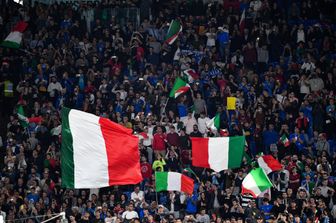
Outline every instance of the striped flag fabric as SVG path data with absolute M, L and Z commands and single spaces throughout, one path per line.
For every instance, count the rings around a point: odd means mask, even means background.
M 28 127 L 29 123 L 29 121 L 27 117 L 26 118 L 25 113 L 22 105 L 19 105 L 17 109 L 17 112 L 18 118 L 20 122 L 21 126 L 25 128 Z
M 21 126 L 25 128 L 29 126 L 29 123 L 36 123 L 36 124 L 40 123 L 43 119 L 41 116 L 28 118 L 29 117 L 26 117 L 24 110 L 22 105 L 19 105 L 17 109 L 17 112 L 18 118 L 20 122 Z
M 245 13 L 246 13 L 244 8 L 244 12 L 243 10 L 239 24 L 239 29 L 242 34 L 245 28 Z
M 21 45 L 23 32 L 24 32 L 28 25 L 26 22 L 22 21 L 21 21 L 17 23 L 9 34 L 6 38 L 1 44 L 1 46 L 11 48 L 18 49 L 20 46 Z
M 92 114 L 77 110 L 63 107 L 62 112 L 62 135 L 61 158 L 62 182 L 62 186 L 68 188 L 76 188 L 80 189 L 91 188 L 99 188 L 114 185 L 118 185 L 135 184 L 139 183 L 142 179 L 140 168 L 140 158 L 138 146 L 138 137 L 132 135 L 132 130 L 124 127 L 105 118 L 99 117 Z
M 176 78 L 178 79 L 176 79 L 173 87 L 171 91 L 170 90 L 170 94 L 169 97 L 174 98 L 176 98 L 182 94 L 186 93 L 190 88 L 189 84 L 187 84 L 184 80 L 179 77 Z
M 193 69 L 187 69 L 183 71 L 183 75 L 188 82 L 191 83 L 195 80 L 199 79 L 199 76 L 197 72 Z
M 242 186 L 242 194 L 246 194 L 246 193 L 250 194 L 255 198 L 256 198 L 263 192 L 268 189 L 272 187 L 272 184 L 264 170 L 261 168 L 256 168 L 251 170 L 249 174 L 243 179 Z
M 280 140 L 282 144 L 286 147 L 288 147 L 290 145 L 290 141 L 289 140 L 286 136 L 285 134 L 281 136 Z
M 207 128 L 212 130 L 213 131 L 218 131 L 219 128 L 220 130 L 220 115 L 218 112 L 212 119 L 206 122 L 206 126 Z
M 197 167 L 210 168 L 217 172 L 228 169 L 237 168 L 241 166 L 243 155 L 245 140 L 245 136 L 235 136 L 233 137 L 219 137 L 201 138 L 191 137 L 192 145 L 192 165 Z
M 165 38 L 165 42 L 169 44 L 170 45 L 174 43 L 178 36 L 182 31 L 182 26 L 180 22 L 180 21 L 176 20 L 172 20 L 172 22 L 171 22 L 167 33 Z
M 257 159 L 259 167 L 263 169 L 266 173 L 267 174 L 268 174 L 274 171 L 278 171 L 282 169 L 282 167 L 279 161 L 275 159 L 272 155 L 263 155 Z
M 191 178 L 179 173 L 175 172 L 155 172 L 155 180 L 156 190 L 157 192 L 164 191 L 178 191 L 186 193 L 190 195 L 194 194 L 193 193 L 194 187 L 194 182 Z

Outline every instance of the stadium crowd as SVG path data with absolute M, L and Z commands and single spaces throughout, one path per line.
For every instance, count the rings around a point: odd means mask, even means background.
M 327 223 L 336 221 L 335 171 L 336 167 L 336 55 L 335 2 L 328 0 L 283 1 L 279 0 L 169 1 L 151 1 L 151 17 L 143 17 L 139 26 L 129 22 L 121 26 L 107 9 L 117 7 L 138 7 L 146 1 L 126 0 L 104 0 L 100 3 L 82 3 L 78 5 L 61 3 L 18 7 L 11 2 L 1 6 L 0 35 L 3 40 L 18 20 L 26 20 L 29 25 L 23 36 L 22 47 L 18 50 L 1 48 L 0 88 L 1 92 L 0 185 L 0 215 L 7 222 L 40 222 L 64 211 L 69 222 L 197 222 L 210 223 L 270 222 L 293 223 L 314 222 Z M 61 126 L 60 111 L 63 106 L 78 109 L 108 118 L 129 128 L 142 135 L 139 146 L 141 157 L 141 169 L 144 179 L 141 184 L 88 190 L 69 190 L 61 187 L 60 166 Z M 209 169 L 196 168 L 191 165 L 191 146 L 189 137 L 213 137 L 219 134 L 208 130 L 205 123 L 219 113 L 221 120 L 221 135 L 232 136 L 245 134 L 246 140 L 245 154 L 241 168 L 227 170 L 217 173 Z M 252 167 L 255 159 L 260 153 L 271 154 L 281 162 L 283 170 L 269 174 L 274 186 L 261 197 L 255 199 L 249 195 L 240 193 L 242 180 Z M 189 166 L 197 175 L 184 172 L 195 180 L 195 189 L 192 197 L 178 192 L 154 192 L 154 171 L 161 170 L 181 172 Z M 175 80 L 185 69 L 194 69 L 200 76 L 190 84 L 193 90 L 175 99 L 168 96 Z M 179 19 L 184 29 L 172 46 L 164 42 L 169 23 L 173 19 Z M 27 117 L 39 117 L 39 121 L 30 123 L 28 127 L 22 126 L 17 114 L 17 105 L 22 105 Z M 226 110 L 228 96 L 237 97 L 235 110 Z

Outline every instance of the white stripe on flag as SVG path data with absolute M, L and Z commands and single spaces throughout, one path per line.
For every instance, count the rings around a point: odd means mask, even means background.
M 229 157 L 228 158 L 229 150 L 229 137 L 222 137 L 220 138 L 209 138 L 208 147 L 208 161 L 211 169 L 212 169 L 217 172 L 218 172 L 224 169 L 228 169 L 228 165 Z
M 264 170 L 266 174 L 268 174 L 272 172 L 272 170 L 267 164 L 262 157 L 259 157 L 258 160 L 259 167 L 260 167 Z
M 82 112 L 77 110 L 71 110 L 69 114 L 69 125 L 73 140 L 74 173 L 75 188 L 90 188 L 92 184 L 104 186 L 108 186 L 109 184 L 108 163 L 105 143 L 99 123 L 99 117 L 95 116 L 91 114 Z M 85 128 L 82 127 L 85 119 Z
M 5 41 L 9 41 L 14 42 L 20 44 L 22 39 L 22 33 L 17 31 L 12 31 L 14 32 L 10 32 L 6 39 L 5 40 Z
M 243 186 L 247 189 L 251 190 L 252 191 L 256 194 L 257 197 L 261 192 L 252 175 L 253 174 L 249 174 L 244 178 L 243 182 Z
M 181 189 L 181 174 L 180 174 L 176 172 L 168 172 L 167 186 L 167 190 L 170 191 L 180 191 Z

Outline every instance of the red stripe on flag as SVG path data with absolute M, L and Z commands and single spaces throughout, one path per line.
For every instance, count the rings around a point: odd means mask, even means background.
M 15 25 L 15 26 L 12 31 L 13 31 L 22 32 L 20 33 L 24 32 L 28 25 L 26 22 L 21 21 L 19 22 Z
M 194 187 L 194 183 L 193 179 L 190 178 L 182 174 L 181 181 L 181 191 L 182 191 L 190 195 L 194 194 L 193 193 Z
M 282 166 L 279 161 L 275 159 L 272 155 L 265 155 L 261 157 L 265 160 L 264 161 L 273 171 L 277 171 L 282 169 Z
M 140 169 L 140 156 L 138 146 L 138 137 L 128 134 L 128 129 L 113 122 L 108 119 L 104 118 L 100 118 L 99 121 L 103 137 L 105 141 L 108 163 L 109 185 L 115 185 L 136 184 L 142 181 L 142 175 Z
M 210 167 L 208 160 L 209 158 L 208 151 L 208 138 L 197 138 L 191 137 L 192 145 L 192 165 L 195 166 L 207 168 L 211 168 Z
M 245 194 L 250 194 L 255 198 L 257 198 L 256 194 L 251 190 L 248 189 L 244 187 L 242 187 L 242 192 L 240 193 Z

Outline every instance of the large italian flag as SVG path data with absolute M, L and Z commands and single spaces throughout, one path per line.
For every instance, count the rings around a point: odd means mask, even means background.
M 7 47 L 10 48 L 19 48 L 22 40 L 23 31 L 24 32 L 28 25 L 26 22 L 20 21 L 15 26 L 6 38 L 1 44 L 1 46 Z
M 257 159 L 259 166 L 260 167 L 268 174 L 274 171 L 278 171 L 282 169 L 282 167 L 279 161 L 275 159 L 272 155 L 265 155 L 263 156 L 262 156 Z
M 165 42 L 169 44 L 170 45 L 174 43 L 174 42 L 177 38 L 180 32 L 182 32 L 182 26 L 178 20 L 172 20 L 172 22 L 171 22 L 167 33 L 165 38 Z
M 257 168 L 252 170 L 251 170 L 249 174 L 245 177 L 242 183 L 242 194 L 248 193 L 252 195 L 255 199 L 256 198 L 263 192 L 269 188 L 273 186 L 267 175 L 262 168 Z
M 200 138 L 192 137 L 192 165 L 199 167 L 210 168 L 217 172 L 227 169 L 238 168 L 241 166 L 245 142 L 245 136 L 235 136 L 233 137 L 222 137 Z
M 179 77 L 178 76 L 174 83 L 174 85 L 171 91 L 170 90 L 170 94 L 169 97 L 176 98 L 180 95 L 187 92 L 190 88 L 189 84 L 188 84 L 183 80 Z
M 73 109 L 62 108 L 62 139 L 61 156 L 62 186 L 69 188 L 98 188 L 113 185 L 117 185 L 134 184 L 139 183 L 142 179 L 140 168 L 138 142 L 138 137 L 132 135 L 132 130 L 124 127 L 113 122 L 108 119 L 99 117 L 88 113 Z
M 155 180 L 156 190 L 157 192 L 162 191 L 178 191 L 186 193 L 190 195 L 193 193 L 194 185 L 193 179 L 190 178 L 182 174 L 175 172 L 156 172 L 155 175 Z

